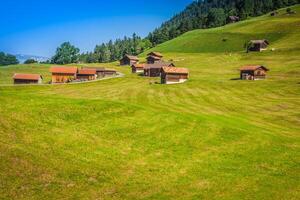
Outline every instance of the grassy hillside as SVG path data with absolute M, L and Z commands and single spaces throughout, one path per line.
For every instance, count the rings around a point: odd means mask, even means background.
M 154 50 L 163 51 L 167 59 L 174 59 L 177 66 L 190 68 L 191 77 L 188 82 L 178 85 L 149 84 L 159 79 L 146 78 L 131 74 L 128 67 L 117 67 L 114 62 L 108 65 L 126 74 L 126 77 L 78 85 L 0 87 L 0 199 L 206 199 L 299 199 L 300 171 L 299 154 L 300 137 L 300 52 L 299 48 L 300 6 L 296 6 L 297 14 L 292 16 L 280 15 L 273 18 L 266 16 L 216 29 L 194 31 L 158 47 Z M 239 75 L 238 67 L 247 64 L 263 64 L 271 69 L 267 79 L 262 81 L 247 81 L 235 80 Z M 251 39 L 254 29 L 271 41 L 271 46 L 277 50 L 246 54 L 241 47 L 246 39 Z M 0 83 L 10 83 L 11 74 L 20 70 L 31 72 L 39 72 L 48 77 L 48 66 L 32 66 L 23 65 L 0 68 Z M 220 46 L 215 44 L 223 44 L 221 40 L 225 35 L 228 39 L 226 45 Z

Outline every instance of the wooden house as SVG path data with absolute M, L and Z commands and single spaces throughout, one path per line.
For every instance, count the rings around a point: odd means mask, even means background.
M 50 71 L 52 74 L 52 83 L 66 83 L 70 82 L 74 80 L 76 80 L 78 71 L 77 67 L 63 67 L 57 66 L 59 67 L 52 67 L 51 66 Z
M 162 68 L 161 79 L 161 83 L 164 84 L 171 84 L 182 83 L 187 81 L 189 77 L 189 70 L 186 68 L 167 67 L 164 67 Z
M 96 70 L 96 73 L 98 78 L 105 77 L 105 68 L 103 67 L 95 67 L 97 68 L 92 68 Z
M 259 80 L 267 78 L 266 77 L 266 73 L 270 70 L 263 66 L 258 65 L 256 66 L 244 66 L 240 68 L 240 78 L 243 80 Z
M 144 67 L 144 76 L 155 77 L 159 77 L 161 74 L 163 66 L 164 67 L 174 67 L 176 66 L 172 63 L 162 62 L 157 62 L 159 63 L 150 64 L 146 64 Z
M 105 69 L 104 74 L 106 76 L 113 76 L 117 75 L 117 71 L 113 69 Z
M 39 74 L 14 74 L 13 78 L 14 82 L 14 84 L 41 84 L 43 80 L 43 77 Z
M 132 73 L 143 73 L 144 71 L 145 64 L 134 64 L 130 67 L 132 68 Z
M 264 39 L 262 40 L 252 40 L 250 41 L 250 45 L 248 47 L 248 51 L 262 51 L 266 50 L 269 44 L 270 43 L 266 40 Z
M 78 70 L 77 77 L 78 80 L 83 80 L 87 81 L 96 80 L 97 78 L 97 73 L 96 69 L 86 68 Z
M 139 62 L 139 60 L 137 56 L 128 55 L 125 55 L 120 61 L 120 65 L 122 66 L 126 65 L 133 66 L 131 65 L 135 64 Z
M 227 23 L 235 23 L 240 21 L 240 18 L 237 16 L 229 16 L 227 19 Z
M 152 52 L 146 55 L 148 56 L 147 59 L 147 63 L 149 64 L 153 64 L 159 62 L 161 62 L 163 57 L 163 55 L 161 53 L 157 52 Z

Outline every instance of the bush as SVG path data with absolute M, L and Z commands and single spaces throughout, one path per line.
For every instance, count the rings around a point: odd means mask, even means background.
M 30 64 L 37 63 L 37 61 L 33 59 L 28 59 L 23 63 L 26 64 Z

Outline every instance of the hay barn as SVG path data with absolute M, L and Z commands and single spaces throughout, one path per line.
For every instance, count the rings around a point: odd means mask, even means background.
M 143 73 L 144 71 L 145 64 L 134 64 L 130 67 L 132 68 L 132 73 Z
M 237 16 L 229 16 L 227 19 L 227 23 L 235 23 L 240 21 L 240 18 Z
M 164 84 L 171 84 L 182 83 L 187 81 L 189 77 L 189 70 L 186 68 L 167 67 L 164 67 L 162 68 L 161 79 L 161 83 Z
M 263 66 L 258 65 L 254 66 L 256 65 L 252 66 L 244 66 L 240 68 L 240 78 L 243 80 L 261 80 L 266 78 L 266 74 L 269 70 L 269 69 Z
M 149 64 L 153 64 L 159 62 L 161 62 L 163 57 L 163 55 L 161 53 L 157 52 L 152 52 L 146 55 L 148 56 L 147 59 L 147 63 Z
M 144 67 L 144 76 L 155 77 L 159 77 L 161 74 L 163 66 L 164 67 L 174 67 L 176 66 L 172 63 L 160 62 L 152 64 L 146 64 Z
M 79 80 L 83 80 L 87 81 L 96 80 L 97 76 L 97 72 L 96 69 L 92 69 L 84 68 L 85 69 L 80 69 L 77 74 L 77 79 Z
M 138 57 L 136 56 L 129 55 L 125 55 L 120 61 L 120 65 L 123 66 L 127 65 L 132 66 L 134 64 L 138 63 L 139 61 Z
M 258 51 L 260 52 L 266 50 L 269 44 L 270 43 L 266 40 L 265 39 L 261 40 L 252 40 L 251 39 L 250 44 L 248 48 L 248 51 Z
M 78 71 L 77 67 L 63 67 L 57 66 L 59 67 L 52 67 L 51 66 L 50 71 L 52 74 L 52 83 L 66 83 L 70 82 L 74 80 L 76 80 Z
M 14 82 L 14 84 L 41 84 L 43 80 L 43 77 L 39 74 L 14 74 L 13 78 Z

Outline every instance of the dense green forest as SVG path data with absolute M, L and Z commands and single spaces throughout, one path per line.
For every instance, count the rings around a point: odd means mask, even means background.
M 58 64 L 67 63 L 71 61 L 76 61 L 85 63 L 110 62 L 118 60 L 126 54 L 137 55 L 141 53 L 145 50 L 172 39 L 175 38 L 184 33 L 196 29 L 202 29 L 218 27 L 225 25 L 229 16 L 237 16 L 242 20 L 252 17 L 259 16 L 274 10 L 284 7 L 300 3 L 300 0 L 196 0 L 188 6 L 180 13 L 176 15 L 171 19 L 163 24 L 152 32 L 145 38 L 143 39 L 135 34 L 131 37 L 126 37 L 105 43 L 96 46 L 93 52 L 88 52 L 80 54 L 76 51 L 75 57 L 68 59 L 64 54 L 64 58 L 60 58 L 57 54 L 53 57 L 52 62 Z M 65 51 L 59 48 L 57 53 Z
M 16 57 L 16 56 L 8 54 L 3 53 L 5 52 L 0 52 L 0 66 L 11 65 L 20 63 L 19 62 Z

